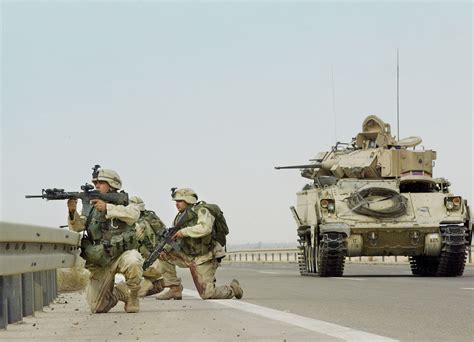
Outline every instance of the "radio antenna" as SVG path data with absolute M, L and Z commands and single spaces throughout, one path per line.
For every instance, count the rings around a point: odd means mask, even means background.
M 397 140 L 400 140 L 399 125 L 399 50 L 397 47 Z
M 334 128 L 334 133 L 335 143 L 337 146 L 337 127 L 336 114 L 335 95 L 334 76 L 333 67 L 331 66 L 332 85 L 332 91 L 333 109 Z

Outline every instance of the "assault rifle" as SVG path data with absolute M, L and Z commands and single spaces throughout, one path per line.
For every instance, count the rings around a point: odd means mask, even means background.
M 103 201 L 117 205 L 128 205 L 128 194 L 122 191 L 122 192 L 101 193 L 97 190 L 94 190 L 94 186 L 86 183 L 86 184 L 81 186 L 82 192 L 72 192 L 64 191 L 64 189 L 53 188 L 51 189 L 43 189 L 41 195 L 26 195 L 25 198 L 40 198 L 48 200 L 58 200 L 77 199 L 81 199 L 82 202 L 84 215 L 88 215 L 91 209 L 91 205 L 90 201 L 98 199 Z
M 145 270 L 152 265 L 159 256 L 164 249 L 166 245 L 170 245 L 174 250 L 179 250 L 179 246 L 177 242 L 172 239 L 175 233 L 182 229 L 185 222 L 187 218 L 189 209 L 186 209 L 180 217 L 178 221 L 176 222 L 175 226 L 167 229 L 163 229 L 161 233 L 157 237 L 158 243 L 155 248 L 146 259 L 143 264 L 143 270 Z

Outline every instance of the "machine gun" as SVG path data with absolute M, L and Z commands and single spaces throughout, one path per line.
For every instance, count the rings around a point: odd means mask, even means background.
M 179 230 L 183 228 L 183 226 L 186 221 L 188 214 L 188 209 L 186 209 L 181 216 L 175 226 L 167 229 L 163 229 L 161 233 L 158 236 L 158 243 L 155 248 L 146 259 L 143 264 L 143 270 L 145 270 L 153 264 L 160 254 L 165 248 L 168 245 L 172 247 L 172 249 L 179 250 L 179 246 L 177 242 L 172 239 L 172 238 Z
M 77 199 L 81 199 L 82 202 L 84 215 L 88 215 L 91 209 L 90 201 L 99 199 L 100 200 L 117 205 L 128 205 L 128 194 L 124 192 L 120 192 L 102 193 L 97 190 L 94 190 L 94 186 L 86 183 L 86 184 L 81 186 L 82 192 L 69 192 L 62 189 L 55 188 L 49 189 L 43 189 L 41 195 L 26 195 L 25 198 L 40 198 L 48 200 L 60 200 Z

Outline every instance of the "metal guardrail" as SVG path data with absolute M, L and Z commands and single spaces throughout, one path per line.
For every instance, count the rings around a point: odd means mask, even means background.
M 33 315 L 35 311 L 40 311 L 45 306 L 49 305 L 57 296 L 57 289 L 56 268 L 71 267 L 75 265 L 77 252 L 80 244 L 80 234 L 64 229 L 44 227 L 4 222 L 0 222 L 0 329 L 5 329 L 7 324 L 21 321 L 24 316 Z
M 298 254 L 299 250 L 296 248 L 282 248 L 280 249 L 252 249 L 233 251 L 227 251 L 224 261 L 233 262 L 297 262 L 298 258 Z
M 295 248 L 284 248 L 280 249 L 252 249 L 232 251 L 227 251 L 224 261 L 229 262 L 255 263 L 264 262 L 272 263 L 273 262 L 291 262 L 296 263 L 298 260 L 298 255 L 299 249 Z M 377 262 L 386 263 L 408 263 L 408 257 L 386 256 L 387 257 L 382 256 L 378 257 L 346 257 L 347 262 Z M 467 263 L 472 265 L 472 246 L 470 246 L 468 252 Z

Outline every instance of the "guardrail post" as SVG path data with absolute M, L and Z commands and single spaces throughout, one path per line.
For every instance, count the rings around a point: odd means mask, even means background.
M 48 287 L 47 276 L 46 271 L 40 271 L 41 287 L 42 290 L 43 306 L 48 306 L 49 304 L 48 291 Z
M 30 316 L 34 314 L 34 290 L 33 273 L 29 272 L 31 273 L 26 273 L 22 274 L 22 290 L 23 308 L 22 306 L 23 312 L 23 316 Z
M 54 293 L 54 283 L 55 279 L 54 276 L 55 270 L 49 270 L 47 271 L 48 279 L 48 287 L 49 303 L 52 303 L 55 298 Z
M 7 300 L 4 293 L 5 289 L 4 284 L 4 277 L 0 275 L 0 329 L 5 329 L 8 323 L 7 304 Z
M 282 261 L 282 254 L 280 251 L 279 256 L 279 261 Z
M 22 320 L 22 298 L 21 294 L 22 290 L 21 279 L 21 275 L 12 275 L 10 276 L 3 276 L 2 291 L 2 300 L 6 301 L 7 307 L 7 312 L 6 314 L 8 323 L 12 323 L 17 322 Z
M 58 276 L 57 269 L 53 270 L 52 269 L 53 275 L 53 280 L 54 278 L 53 286 L 54 290 L 53 295 L 54 293 L 54 298 L 57 298 L 58 294 Z
M 41 281 L 41 272 L 34 272 L 33 275 L 33 282 L 34 290 L 33 288 L 34 294 L 34 310 L 37 311 L 41 311 L 43 307 L 43 293 Z

